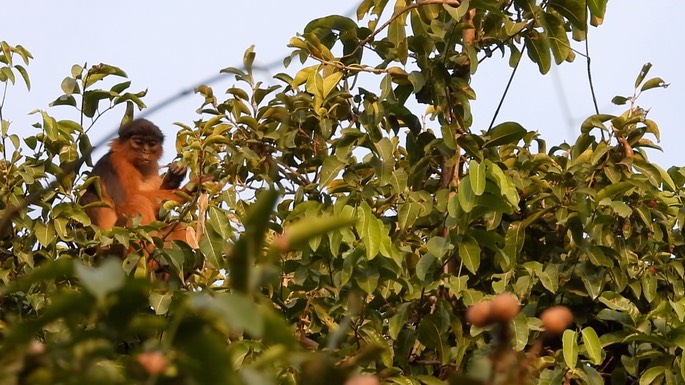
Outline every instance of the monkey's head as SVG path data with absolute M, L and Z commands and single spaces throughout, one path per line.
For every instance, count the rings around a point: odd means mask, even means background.
M 113 144 L 112 148 L 122 148 L 125 152 L 127 158 L 134 166 L 142 171 L 149 168 L 158 168 L 158 161 L 162 155 L 162 145 L 164 141 L 164 136 L 159 128 L 151 122 L 145 119 L 137 119 L 121 126 L 118 133 L 117 146 Z

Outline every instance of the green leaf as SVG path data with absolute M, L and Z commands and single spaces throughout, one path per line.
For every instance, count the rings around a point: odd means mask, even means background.
M 606 7 L 608 0 L 588 0 L 588 6 L 592 15 L 596 17 L 601 19 L 604 18 L 605 13 L 606 11 Z
M 393 340 L 397 340 L 400 332 L 407 324 L 408 318 L 409 317 L 408 310 L 412 302 L 405 302 L 400 304 L 399 304 L 395 310 L 395 314 L 390 319 L 388 323 L 388 334 Z
M 481 196 L 485 190 L 486 182 L 486 165 L 483 163 L 479 163 L 475 160 L 472 160 L 469 164 L 469 177 L 473 191 L 476 196 Z
M 428 274 L 432 268 L 434 264 L 438 261 L 437 257 L 431 253 L 425 253 L 419 260 L 416 264 L 416 275 L 419 280 L 423 282 L 428 278 Z
M 408 48 L 406 32 L 406 13 L 404 13 L 395 18 L 388 27 L 388 31 L 387 35 L 388 39 L 395 47 L 397 58 L 402 64 L 406 64 L 408 53 Z M 406 6 L 407 0 L 398 0 L 395 7 L 396 12 Z
M 323 79 L 323 97 L 325 98 L 329 96 L 333 92 L 343 76 L 343 72 L 335 72 Z
M 371 260 L 379 253 L 382 237 L 383 225 L 371 212 L 367 205 L 367 210 L 362 209 L 358 210 L 359 219 L 356 226 L 357 232 L 359 233 L 366 248 L 367 259 Z
M 511 37 L 516 35 L 523 30 L 523 29 L 527 24 L 525 21 L 519 22 L 514 23 L 511 19 L 505 17 L 504 22 L 505 32 L 507 36 Z
M 621 182 L 617 183 L 613 183 L 602 189 L 597 193 L 596 201 L 601 201 L 606 198 L 612 199 L 613 200 L 617 195 L 622 194 L 634 187 L 632 183 L 628 182 Z
M 588 295 L 593 299 L 597 298 L 601 294 L 604 287 L 605 274 L 605 270 L 594 267 L 586 266 L 588 265 L 582 265 L 579 269 L 579 275 L 583 283 Z
M 462 179 L 457 189 L 457 194 L 460 207 L 463 211 L 468 213 L 472 211 L 475 206 L 476 202 L 476 196 L 473 191 L 471 186 L 471 182 L 470 178 Z
M 75 79 L 70 77 L 66 77 L 62 82 L 61 84 L 61 88 L 65 94 L 65 95 L 69 96 L 73 93 L 78 93 L 78 85 Z
M 73 273 L 75 262 L 73 259 L 68 259 L 64 258 L 53 262 L 45 262 L 24 276 L 20 277 L 13 281 L 12 280 L 8 286 L 0 285 L 0 295 L 5 295 L 21 291 L 25 292 L 29 290 L 31 286 L 37 283 L 65 277 L 70 277 Z
M 413 88 L 413 92 L 416 93 L 418 92 L 424 87 L 425 83 L 425 78 L 422 72 L 417 71 L 413 71 L 408 74 L 408 79 L 411 83 Z
M 167 314 L 171 301 L 173 297 L 173 293 L 171 292 L 162 293 L 152 292 L 149 297 L 149 302 L 150 306 L 154 309 L 156 315 L 162 315 Z
M 31 89 L 31 84 L 29 76 L 27 71 L 24 67 L 20 65 L 16 65 L 15 67 L 22 77 L 28 90 L 30 91 Z
M 644 64 L 642 68 L 635 81 L 634 86 L 637 89 L 644 79 L 649 72 L 652 66 L 652 64 L 648 62 L 648 63 Z
M 450 243 L 443 237 L 435 236 L 430 238 L 426 244 L 429 253 L 431 253 L 441 260 L 451 247 Z
M 594 368 L 588 365 L 582 365 L 581 367 L 584 374 L 587 377 L 583 379 L 587 385 L 605 385 L 604 379 L 600 373 Z M 614 379 L 612 376 L 612 380 Z
M 560 64 L 568 58 L 571 50 L 570 48 L 570 44 L 563 20 L 556 14 L 546 13 L 543 16 L 545 32 L 544 37 L 549 45 L 557 65 Z
M 75 274 L 79 279 L 82 286 L 95 297 L 99 300 L 103 300 L 109 294 L 122 288 L 125 282 L 126 277 L 121 265 L 121 261 L 114 259 L 108 259 L 95 269 L 79 263 L 75 265 Z
M 527 346 L 528 342 L 529 327 L 528 326 L 528 320 L 526 316 L 523 312 L 519 312 L 512 322 L 513 324 L 512 332 L 513 332 L 512 342 L 513 340 L 513 348 L 517 351 L 521 351 Z
M 55 239 L 55 231 L 54 227 L 50 224 L 46 224 L 41 222 L 35 222 L 34 227 L 34 232 L 40 244 L 44 247 L 48 247 Z
M 527 133 L 526 129 L 516 122 L 505 122 L 492 128 L 492 129 L 489 133 L 489 141 L 488 139 L 482 147 L 488 147 L 497 146 L 505 144 L 515 144 L 521 140 Z
M 82 74 L 84 69 L 81 65 L 75 64 L 71 66 L 71 76 L 76 79 L 78 79 L 80 78 Z
M 513 183 L 504 173 L 500 167 L 496 164 L 486 159 L 484 162 L 486 165 L 489 172 L 489 176 L 494 180 L 499 188 L 501 193 L 507 200 L 512 207 L 517 208 L 519 204 L 520 198 L 518 193 Z
M 254 51 L 254 45 L 251 45 L 251 46 L 247 48 L 244 54 L 243 59 L 243 64 L 247 72 L 250 73 L 252 72 L 252 68 L 256 54 Z
M 308 217 L 286 227 L 281 240 L 272 244 L 272 248 L 275 247 L 281 251 L 292 250 L 296 250 L 300 248 L 312 239 L 320 237 L 331 231 L 337 230 L 354 225 L 355 219 L 350 217 L 340 216 L 325 216 L 323 217 Z M 377 223 L 379 221 L 372 221 Z
M 378 286 L 378 282 L 380 275 L 378 271 L 375 268 L 369 267 L 366 270 L 360 273 L 355 277 L 356 281 L 360 288 L 370 295 L 374 293 L 374 292 Z
M 455 294 L 457 298 L 461 298 L 461 292 L 468 288 L 468 284 L 469 276 L 467 275 L 463 275 L 455 278 L 454 276 L 449 277 L 449 283 L 450 291 Z
M 405 231 L 411 227 L 415 222 L 419 215 L 421 207 L 419 204 L 412 202 L 406 202 L 400 206 L 398 217 L 398 224 L 401 230 Z
M 406 172 L 402 168 L 397 170 L 393 171 L 390 182 L 395 191 L 395 193 L 400 194 L 404 193 L 407 187 L 408 176 Z
M 413 377 L 420 381 L 421 384 L 428 385 L 445 385 L 445 382 L 437 378 L 430 375 L 416 375 L 411 377 Z M 414 385 L 416 383 L 407 378 L 407 382 L 405 383 L 392 379 L 392 382 L 400 385 L 404 384 L 409 385 Z M 462 385 L 474 385 L 472 384 L 466 383 Z
M 330 156 L 325 158 L 320 173 L 320 180 L 319 182 L 320 186 L 325 187 L 329 185 L 337 176 L 340 171 L 345 167 L 346 163 L 339 160 L 335 157 Z
M 630 98 L 617 95 L 618 96 L 614 96 L 611 100 L 612 103 L 616 105 L 625 105 L 630 99 Z
M 586 26 L 585 22 L 586 18 L 586 5 L 585 0 L 551 0 L 549 3 L 550 7 L 556 10 L 570 21 L 573 25 L 575 27 L 582 31 L 586 30 Z
M 578 355 L 577 333 L 569 329 L 564 331 L 562 338 L 562 351 L 564 360 L 566 364 L 569 369 L 573 369 L 576 367 Z
M 517 261 L 519 253 L 522 250 L 525 238 L 525 227 L 519 222 L 514 222 L 510 224 L 505 237 L 505 246 L 503 251 L 510 260 L 507 266 L 510 266 Z
M 662 78 L 656 77 L 648 80 L 644 83 L 640 90 L 641 91 L 645 91 L 650 89 L 659 87 L 664 88 L 666 88 L 670 85 L 666 83 L 661 79 Z
M 473 157 L 479 161 L 482 161 L 483 157 L 482 153 L 481 148 L 483 144 L 483 139 L 479 136 L 471 134 L 460 135 L 457 139 L 457 142 L 468 155 Z
M 438 355 L 438 360 L 445 365 L 449 360 L 449 355 L 450 347 L 446 337 L 446 333 L 443 333 L 440 326 L 440 322 L 438 318 L 434 313 L 423 318 L 417 329 L 417 337 L 420 342 L 429 348 L 434 349 Z
M 655 168 L 659 171 L 663 185 L 663 188 L 667 190 L 672 192 L 676 190 L 676 186 L 675 183 L 671 177 L 664 169 L 659 166 L 655 164 L 653 164 Z
M 224 293 L 214 296 L 201 293 L 194 293 L 190 296 L 189 307 L 197 312 L 206 312 L 215 316 L 222 320 L 231 330 L 239 332 L 244 331 L 256 338 L 261 337 L 265 332 L 264 323 L 263 312 L 253 300 L 242 294 L 230 293 Z
M 397 101 L 393 88 L 392 77 L 389 73 L 382 78 L 380 85 L 381 94 L 380 95 L 380 99 L 387 100 L 395 104 Z
M 257 195 L 256 201 L 248 209 L 243 221 L 244 230 L 241 236 L 235 244 L 228 255 L 228 264 L 230 275 L 230 281 L 231 287 L 241 292 L 247 292 L 250 288 L 248 280 L 249 280 L 252 263 L 255 258 L 255 250 L 261 250 L 274 207 L 279 197 L 278 191 L 272 189 L 263 191 Z M 220 260 L 221 254 L 216 254 L 217 264 Z M 225 239 L 221 238 L 215 241 L 217 242 L 221 241 L 223 246 Z M 218 268 L 223 267 L 220 263 Z M 215 245 L 213 249 L 218 250 Z M 200 245 L 202 250 L 202 241 Z
M 208 212 L 208 222 L 210 226 L 216 233 L 220 234 L 222 238 L 227 239 L 232 236 L 232 228 L 228 218 L 227 212 L 220 208 L 215 206 L 210 206 Z
M 375 148 L 377 151 L 380 157 L 383 161 L 394 160 L 393 152 L 394 150 L 394 146 L 392 142 L 389 138 L 385 137 L 374 143 Z
M 223 254 L 225 250 L 226 242 L 223 237 L 214 231 L 208 230 L 199 242 L 200 250 L 207 261 L 215 268 L 222 268 L 224 265 L 223 258 Z
M 590 358 L 594 365 L 598 365 L 602 363 L 602 350 L 599 338 L 595 331 L 592 327 L 587 327 L 581 330 L 584 345 L 589 358 Z
M 481 250 L 480 246 L 477 241 L 473 238 L 469 236 L 464 236 L 458 246 L 459 255 L 466 268 L 472 273 L 476 274 L 480 265 L 480 258 Z
M 535 272 L 543 286 L 552 293 L 556 293 L 558 289 L 559 281 L 558 270 L 557 266 L 553 264 L 546 265 L 545 271 L 535 271 Z
M 662 174 L 659 168 L 653 164 L 643 160 L 637 159 L 633 159 L 633 167 L 642 174 L 646 176 L 649 182 L 654 186 L 660 188 L 662 183 L 661 174 Z
M 534 30 L 530 32 L 530 36 L 525 36 L 525 45 L 528 56 L 533 62 L 538 64 L 540 74 L 546 74 L 551 68 L 551 60 L 552 62 L 550 47 L 543 35 Z
M 663 376 L 666 371 L 670 369 L 662 366 L 657 366 L 648 369 L 644 371 L 640 377 L 639 385 L 651 385 L 655 383 L 657 379 Z
M 641 276 L 641 281 L 643 294 L 646 300 L 650 303 L 652 303 L 656 297 L 657 291 L 657 284 L 658 284 L 656 275 L 647 271 Z
M 458 7 L 454 7 L 450 5 L 443 4 L 443 8 L 449 13 L 452 18 L 458 22 L 461 22 L 463 17 L 465 16 L 469 9 L 469 0 L 463 0 Z
M 623 218 L 629 218 L 633 212 L 633 209 L 627 204 L 621 201 L 610 201 L 609 205 L 615 213 L 619 216 Z

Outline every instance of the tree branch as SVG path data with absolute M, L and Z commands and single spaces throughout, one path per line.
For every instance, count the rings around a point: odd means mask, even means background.
M 351 57 L 357 53 L 365 45 L 372 41 L 379 33 L 390 25 L 394 21 L 402 15 L 415 8 L 425 5 L 433 5 L 438 4 L 459 6 L 461 4 L 461 0 L 420 0 L 415 3 L 407 6 L 394 13 L 388 21 L 387 21 L 379 27 L 372 33 L 360 42 L 358 46 L 350 53 L 342 57 L 343 58 Z

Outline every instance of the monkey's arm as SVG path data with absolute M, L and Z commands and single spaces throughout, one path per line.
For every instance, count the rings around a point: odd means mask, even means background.
M 165 190 L 171 190 L 179 188 L 183 180 L 185 179 L 188 168 L 177 163 L 173 163 L 169 165 L 167 173 L 165 174 L 161 184 L 160 189 Z

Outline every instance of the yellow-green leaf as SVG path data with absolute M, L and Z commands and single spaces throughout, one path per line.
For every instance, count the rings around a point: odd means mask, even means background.
M 581 332 L 584 346 L 589 358 L 592 360 L 593 364 L 598 365 L 602 363 L 602 350 L 599 338 L 597 334 L 592 327 L 585 327 Z
M 568 329 L 564 331 L 562 339 L 562 345 L 563 349 L 562 351 L 564 360 L 569 369 L 575 369 L 577 362 L 578 354 L 577 333 L 574 331 Z

